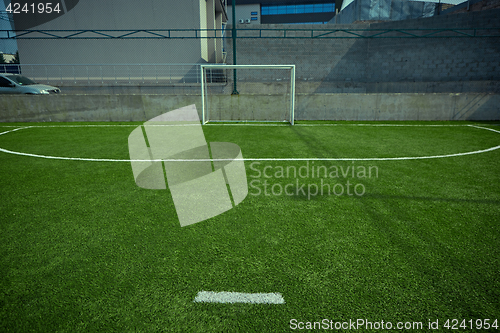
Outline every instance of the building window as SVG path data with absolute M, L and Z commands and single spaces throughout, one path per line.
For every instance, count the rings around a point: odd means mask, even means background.
M 290 23 L 285 23 L 287 24 L 294 25 L 294 24 L 298 25 L 299 24 L 303 25 L 304 24 L 326 24 L 329 22 L 292 22 Z
M 310 13 L 314 13 L 335 12 L 335 3 L 326 3 L 322 4 L 318 4 L 296 5 L 291 5 L 269 6 L 261 6 L 261 15 L 272 15 L 295 14 Z
M 304 13 L 312 13 L 314 9 L 314 5 L 310 4 L 312 5 L 305 5 L 305 9 Z
M 266 7 L 268 8 L 268 12 L 267 15 L 274 15 L 278 14 L 278 6 L 268 6 L 270 7 Z

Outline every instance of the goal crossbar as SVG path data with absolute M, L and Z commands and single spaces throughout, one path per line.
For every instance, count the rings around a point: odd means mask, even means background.
M 200 66 L 202 78 L 201 82 L 202 112 L 203 124 L 206 124 L 209 120 L 207 116 L 207 99 L 206 88 L 207 82 L 205 82 L 206 78 L 205 74 L 207 69 L 230 69 L 228 70 L 235 69 L 233 70 L 242 69 L 265 69 L 280 70 L 278 69 L 290 70 L 290 119 L 289 121 L 292 126 L 294 123 L 295 95 L 295 65 L 237 65 L 215 64 L 201 64 Z M 231 122 L 235 121 L 242 122 L 275 122 L 277 121 L 254 120 L 221 120 L 224 122 Z

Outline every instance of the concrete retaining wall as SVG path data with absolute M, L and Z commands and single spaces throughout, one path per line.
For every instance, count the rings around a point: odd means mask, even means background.
M 300 120 L 500 120 L 500 94 L 475 94 L 471 93 L 455 94 L 362 94 L 298 94 L 296 98 L 295 119 Z M 146 121 L 162 113 L 195 103 L 201 117 L 201 95 L 59 95 L 37 96 L 5 95 L 0 98 L 0 122 L 47 122 L 52 121 L 61 122 L 84 121 Z M 255 94 L 241 102 L 239 107 L 251 109 L 268 104 L 273 100 L 273 95 Z M 223 97 L 230 99 L 231 95 Z
M 296 120 L 414 120 L 500 120 L 500 94 L 414 94 L 410 93 L 394 94 L 377 94 L 326 94 L 298 95 L 296 103 Z

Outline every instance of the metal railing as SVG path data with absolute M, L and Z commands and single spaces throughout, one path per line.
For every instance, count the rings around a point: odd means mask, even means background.
M 271 38 L 290 39 L 319 38 L 332 39 L 355 38 L 459 38 L 500 37 L 500 28 L 425 28 L 393 29 L 376 28 L 364 29 L 343 29 L 335 28 L 301 29 L 279 28 L 281 29 L 255 29 L 249 28 L 247 29 L 237 29 L 237 38 Z
M 337 28 L 333 27 L 300 29 L 296 28 L 267 29 L 257 28 L 240 28 L 236 29 L 237 38 L 451 38 L 469 38 L 500 37 L 500 27 L 488 28 L 425 28 L 391 29 L 372 28 L 368 29 Z M 116 39 L 120 40 L 131 39 L 199 39 L 232 38 L 228 30 L 220 29 L 158 29 L 154 30 L 0 30 L 0 39 Z
M 10 64 L 8 65 L 0 65 L 0 72 L 5 72 L 15 73 L 14 67 L 17 67 L 19 73 L 30 78 L 39 83 L 44 83 L 61 86 L 78 86 L 83 85 L 87 86 L 104 85 L 135 85 L 139 84 L 144 85 L 181 85 L 200 84 L 201 79 L 200 64 L 30 64 L 14 65 Z
M 0 64 L 0 73 L 21 74 L 21 69 L 19 64 Z

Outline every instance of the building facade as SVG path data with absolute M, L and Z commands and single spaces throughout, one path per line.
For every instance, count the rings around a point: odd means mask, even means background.
M 58 39 L 18 39 L 19 54 L 22 66 L 48 64 L 100 64 L 104 65 L 115 64 L 175 64 L 218 63 L 223 61 L 223 44 L 221 39 L 222 31 L 213 31 L 183 32 L 187 35 L 206 37 L 212 38 L 170 39 L 146 39 L 147 33 L 136 33 L 137 39 L 128 39 L 92 38 L 100 36 L 92 32 L 98 30 L 111 30 L 198 29 L 221 29 L 227 20 L 225 0 L 186 0 L 182 1 L 170 0 L 122 0 L 118 1 L 108 0 L 63 0 L 60 13 L 43 15 L 34 15 L 23 13 L 13 15 L 15 29 L 52 30 L 89 30 L 89 32 L 78 34 L 78 38 Z M 108 32 L 111 36 L 120 32 Z M 57 73 L 50 73 L 46 75 L 60 75 Z M 44 67 L 46 72 L 48 67 Z
M 425 18 L 439 15 L 444 9 L 451 8 L 462 3 L 467 2 L 467 0 L 416 0 L 412 1 L 402 0 L 344 0 L 340 12 L 328 23 L 347 24 L 364 22 L 389 21 L 397 21 L 420 18 Z
M 241 24 L 297 24 L 326 23 L 332 19 L 335 14 L 336 8 L 340 8 L 341 1 L 329 0 L 287 0 L 289 1 L 277 0 L 260 1 L 252 0 L 228 0 L 228 22 L 232 23 L 232 2 L 235 1 L 236 23 Z

